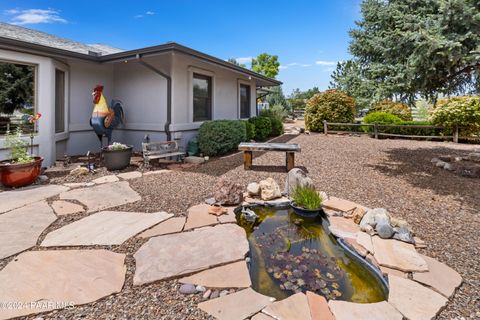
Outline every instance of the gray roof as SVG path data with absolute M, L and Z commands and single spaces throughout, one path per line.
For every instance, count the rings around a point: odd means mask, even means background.
M 18 26 L 0 22 L 0 37 L 3 37 L 12 39 L 41 45 L 64 50 L 85 54 L 89 54 L 89 51 L 101 53 L 103 55 L 122 52 L 123 50 L 102 44 L 94 44 L 90 45 L 84 44 L 71 40 L 59 37 L 39 31 Z

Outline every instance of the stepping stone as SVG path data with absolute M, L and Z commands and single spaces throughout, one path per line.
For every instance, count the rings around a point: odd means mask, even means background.
M 173 216 L 164 212 L 148 213 L 104 211 L 88 216 L 49 233 L 45 238 L 41 245 L 45 247 L 52 246 L 113 245 L 120 245 L 131 237 L 148 228 Z
M 41 186 L 31 187 L 27 188 L 18 190 L 6 191 L 0 193 L 0 213 L 2 213 L 25 206 L 25 205 L 37 202 L 57 195 L 70 189 L 64 186 L 56 185 L 45 185 Z
M 403 315 L 399 312 L 391 305 L 385 301 L 373 303 L 362 304 L 343 301 L 331 300 L 327 303 L 336 320 L 403 320 Z
M 251 316 L 261 310 L 266 306 L 271 303 L 274 299 L 256 292 L 253 289 L 249 288 L 222 297 L 203 302 L 198 305 L 199 308 L 219 320 L 242 320 Z
M 72 188 L 86 187 L 90 187 L 95 185 L 95 183 L 91 182 L 81 182 L 77 183 L 64 183 L 64 187 L 65 186 Z
M 355 224 L 352 219 L 345 218 L 341 217 L 329 217 L 328 219 L 330 223 L 329 228 L 332 234 L 338 237 L 343 238 L 350 238 L 356 240 L 357 234 L 360 230 L 359 225 Z
M 138 171 L 130 171 L 132 172 L 127 172 L 118 174 L 117 176 L 122 179 L 127 180 L 138 178 L 142 177 L 142 173 Z
M 313 320 L 335 320 L 335 319 L 328 306 L 328 302 L 324 297 L 309 291 L 308 290 L 306 294 L 310 310 L 311 318 Z
M 23 207 L 0 215 L 0 259 L 8 257 L 30 248 L 36 245 L 38 238 L 47 227 L 57 219 L 53 211 L 45 201 L 41 201 Z
M 308 302 L 306 295 L 303 293 L 297 293 L 287 298 L 270 304 L 262 310 L 262 312 L 276 319 L 289 320 L 295 320 L 299 319 L 306 320 L 311 320 L 310 308 Z
M 60 215 L 65 215 L 84 212 L 85 211 L 83 207 L 77 204 L 70 202 L 61 200 L 57 200 L 52 203 L 51 206 L 57 215 L 62 216 Z
M 388 302 L 392 305 L 406 317 L 411 320 L 433 319 L 446 304 L 449 300 L 436 292 L 414 281 L 391 275 L 389 275 L 389 291 Z
M 234 263 L 203 271 L 187 277 L 180 279 L 179 282 L 187 284 L 188 283 L 213 288 L 244 288 L 252 286 L 248 268 L 245 261 L 240 261 Z
M 157 225 L 150 229 L 145 231 L 138 236 L 144 238 L 149 238 L 155 236 L 181 232 L 185 224 L 186 218 L 184 217 L 173 217 Z
M 106 176 L 100 177 L 96 179 L 95 178 L 92 182 L 96 184 L 111 183 L 120 181 L 116 175 L 108 175 Z
M 372 237 L 368 234 L 364 232 L 361 231 L 357 233 L 356 242 L 360 245 L 362 246 L 371 253 L 373 254 L 374 252 L 374 250 L 372 242 Z
M 188 215 L 184 230 L 188 230 L 197 228 L 207 226 L 218 224 L 217 217 L 208 213 L 208 209 L 209 205 L 205 204 L 199 204 L 188 209 Z
M 234 209 L 237 207 L 226 207 L 227 209 L 227 214 L 222 215 L 217 217 L 219 222 L 222 223 L 236 223 L 236 216 L 234 212 Z
M 98 185 L 93 187 L 76 189 L 66 192 L 60 194 L 60 199 L 76 200 L 87 206 L 89 213 L 134 202 L 141 200 L 140 195 L 132 189 L 130 187 L 127 181 L 123 181 L 119 182 Z
M 368 209 L 356 203 L 346 200 L 334 197 L 329 197 L 329 199 L 325 200 L 322 202 L 322 206 L 330 209 L 345 212 L 353 211 L 355 208 L 359 207 Z
M 428 267 L 426 261 L 417 252 L 412 244 L 410 244 L 392 239 L 382 239 L 375 235 L 372 239 L 374 250 L 374 256 L 377 262 L 382 266 L 407 272 L 416 271 L 422 272 L 424 271 L 428 271 Z
M 155 281 L 193 273 L 220 265 L 244 259 L 249 250 L 249 246 L 244 229 L 234 224 L 224 224 L 193 231 L 154 237 L 147 241 L 134 255 L 136 262 L 136 268 L 134 278 L 134 284 L 139 285 Z
M 356 251 L 356 253 L 363 257 L 366 257 L 368 253 L 368 249 L 367 251 L 363 246 L 359 245 L 357 241 L 355 239 L 349 238 L 345 238 L 345 242 L 352 248 Z
M 456 271 L 444 264 L 432 258 L 422 255 L 421 255 L 423 259 L 427 262 L 429 271 L 428 272 L 418 273 L 417 272 L 413 273 L 413 280 L 414 280 L 430 287 L 444 296 L 448 298 L 454 294 L 456 288 L 460 286 L 462 282 L 462 278 Z
M 260 312 L 260 313 L 255 314 L 251 319 L 252 320 L 275 320 L 275 319 L 265 314 Z
M 160 170 L 148 171 L 142 174 L 145 176 L 160 174 L 162 174 L 170 172 L 170 170 L 162 169 Z
M 386 267 L 380 266 L 380 269 L 384 275 L 393 275 L 404 278 L 408 278 L 408 273 L 403 272 L 399 270 L 393 269 Z
M 23 253 L 9 263 L 0 273 L 0 301 L 27 302 L 23 307 L 10 309 L 0 308 L 0 318 L 2 319 L 21 316 L 43 312 L 72 305 L 76 306 L 92 302 L 109 295 L 121 291 L 123 286 L 126 272 L 126 267 L 124 263 L 125 255 L 111 252 L 106 250 L 44 250 L 40 251 L 31 251 Z

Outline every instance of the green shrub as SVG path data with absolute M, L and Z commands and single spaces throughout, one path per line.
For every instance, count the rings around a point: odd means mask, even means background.
M 432 111 L 430 120 L 436 125 L 442 126 L 448 129 L 452 129 L 457 126 L 462 127 L 461 135 L 478 135 L 480 131 L 480 97 L 476 96 L 463 96 L 442 100 L 440 100 L 437 105 Z
M 272 130 L 272 124 L 270 118 L 266 117 L 262 117 L 260 116 L 258 117 L 254 117 L 249 119 L 248 121 L 254 124 L 255 128 L 255 140 L 258 141 L 262 141 L 266 140 L 269 135 L 271 134 Z
M 256 133 L 255 125 L 252 122 L 248 121 L 244 121 L 244 122 L 246 126 L 246 135 L 247 141 L 249 141 L 254 140 Z
M 371 112 L 373 113 L 369 113 L 363 118 L 363 122 L 369 124 L 373 123 L 386 124 L 398 124 L 402 122 L 402 119 L 395 115 L 389 113 L 383 112 Z
M 306 128 L 311 131 L 323 131 L 323 121 L 343 123 L 353 123 L 355 112 L 355 100 L 343 92 L 335 90 L 328 90 L 318 94 L 316 94 L 306 102 L 305 120 Z
M 272 128 L 269 136 L 278 136 L 282 134 L 283 134 L 284 131 L 283 122 L 275 118 L 270 118 Z
M 305 209 L 312 210 L 320 208 L 323 199 L 320 195 L 314 188 L 310 187 L 297 186 L 292 193 L 292 198 L 296 205 Z
M 277 119 L 282 122 L 287 118 L 288 114 L 287 110 L 281 105 L 275 105 L 271 107 L 270 108 L 261 110 L 260 112 L 260 116 L 263 116 L 268 117 L 272 119 L 273 118 Z
M 4 147 L 10 149 L 10 159 L 12 163 L 17 163 L 21 164 L 28 163 L 33 161 L 33 157 L 29 154 L 28 154 L 27 150 L 29 143 L 26 139 L 24 139 L 22 130 L 18 126 L 14 133 L 7 131 L 5 137 Z
M 200 150 L 204 155 L 209 156 L 221 155 L 237 149 L 239 143 L 245 141 L 246 141 L 246 126 L 244 121 L 236 120 L 215 120 L 205 122 L 200 126 L 198 134 L 198 141 Z
M 383 112 L 392 114 L 398 116 L 402 120 L 407 121 L 411 121 L 413 120 L 411 111 L 409 107 L 405 104 L 400 102 L 396 102 L 388 100 L 384 100 L 379 102 L 374 105 L 369 109 L 369 113 L 378 112 Z

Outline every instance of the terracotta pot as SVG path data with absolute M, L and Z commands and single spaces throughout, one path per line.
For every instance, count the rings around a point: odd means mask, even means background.
M 0 162 L 0 172 L 1 176 L 0 178 L 1 182 L 4 186 L 14 188 L 26 186 L 34 183 L 36 179 L 41 173 L 41 168 L 43 157 L 34 157 L 34 161 L 29 163 L 19 164 L 10 164 L 10 160 L 5 160 Z

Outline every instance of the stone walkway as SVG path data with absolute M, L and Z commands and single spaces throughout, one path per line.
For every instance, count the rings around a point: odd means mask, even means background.
M 0 272 L 0 319 L 4 319 L 43 312 L 92 302 L 122 290 L 126 274 L 125 255 L 91 246 L 105 246 L 120 245 L 134 237 L 149 238 L 133 255 L 136 266 L 133 281 L 135 286 L 178 277 L 184 291 L 203 293 L 203 301 L 197 307 L 218 319 L 312 319 L 366 319 L 431 319 L 444 307 L 462 281 L 460 274 L 437 260 L 418 254 L 414 245 L 395 240 L 387 240 L 362 232 L 353 220 L 337 214 L 357 208 L 368 209 L 352 202 L 332 197 L 325 202 L 330 223 L 330 229 L 333 234 L 344 239 L 360 254 L 376 264 L 388 278 L 390 291 L 386 302 L 363 304 L 330 300 L 311 292 L 295 294 L 281 301 L 259 294 L 252 289 L 246 259 L 249 249 L 245 231 L 236 224 L 233 207 L 229 207 L 225 214 L 219 216 L 208 213 L 209 205 L 199 204 L 190 208 L 186 217 L 175 217 L 165 212 L 147 213 L 112 211 L 100 211 L 141 200 L 140 196 L 130 187 L 128 180 L 142 177 L 140 172 L 101 177 L 89 185 L 84 184 L 61 186 L 52 185 L 0 193 L 0 259 L 15 256 Z M 50 232 L 38 243 L 43 232 L 59 217 L 85 211 L 89 215 Z M 46 250 L 35 249 L 36 244 L 50 249 Z M 72 246 L 76 249 L 63 248 Z

